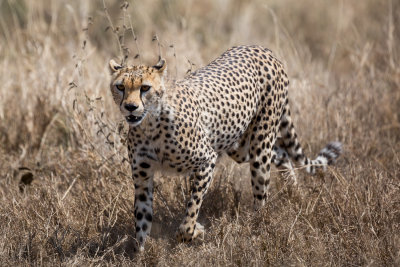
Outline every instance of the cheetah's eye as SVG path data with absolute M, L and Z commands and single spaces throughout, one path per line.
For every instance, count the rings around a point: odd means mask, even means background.
M 125 90 L 125 86 L 122 84 L 117 84 L 116 87 L 118 90 L 123 91 Z
M 141 92 L 146 92 L 150 90 L 151 86 L 147 85 L 142 85 L 140 89 Z

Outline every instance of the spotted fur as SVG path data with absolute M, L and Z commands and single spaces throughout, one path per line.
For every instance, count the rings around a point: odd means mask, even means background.
M 239 163 L 250 161 L 251 180 L 256 210 L 264 205 L 270 180 L 270 169 L 272 164 L 287 172 L 295 179 L 292 162 L 305 167 L 308 172 L 313 173 L 317 167 L 323 167 L 334 162 L 341 152 L 340 143 L 332 143 L 322 150 L 315 160 L 308 159 L 303 153 L 290 117 L 288 94 L 289 79 L 282 65 L 269 50 L 259 46 L 238 46 L 230 49 L 208 65 L 199 69 L 182 80 L 178 81 L 168 80 L 166 73 L 166 64 L 163 59 L 154 67 L 142 66 L 123 67 L 110 60 L 112 75 L 111 89 L 114 99 L 130 126 L 128 137 L 128 150 L 135 187 L 136 238 L 141 249 L 151 228 L 153 192 L 153 175 L 156 170 L 190 173 L 193 180 L 190 199 L 187 204 L 186 214 L 179 228 L 177 238 L 182 241 L 190 241 L 203 233 L 204 229 L 196 220 L 203 200 L 212 180 L 216 160 L 222 153 L 226 153 Z

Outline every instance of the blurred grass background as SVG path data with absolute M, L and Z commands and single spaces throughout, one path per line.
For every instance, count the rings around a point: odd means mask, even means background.
M 132 1 L 33 1 L 1 0 L 0 5 L 0 178 L 0 265 L 178 265 L 400 265 L 400 63 L 400 5 L 398 1 L 353 0 L 317 1 L 276 0 Z M 345 153 L 336 166 L 323 175 L 310 177 L 300 172 L 300 188 L 294 191 L 274 173 L 275 180 L 267 206 L 261 213 L 252 213 L 248 166 L 235 164 L 225 157 L 218 166 L 214 181 L 201 211 L 200 221 L 207 226 L 205 240 L 187 244 L 175 243 L 174 233 L 183 214 L 188 191 L 186 178 L 158 175 L 155 184 L 155 221 L 150 239 L 143 254 L 133 256 L 133 189 L 124 141 L 127 128 L 112 100 L 109 90 L 108 60 L 112 58 L 132 64 L 155 64 L 160 53 L 167 59 L 170 76 L 182 79 L 187 72 L 205 65 L 232 45 L 257 44 L 270 48 L 284 62 L 291 81 L 290 94 L 294 119 L 303 147 L 312 156 L 329 140 L 338 140 L 344 143 Z

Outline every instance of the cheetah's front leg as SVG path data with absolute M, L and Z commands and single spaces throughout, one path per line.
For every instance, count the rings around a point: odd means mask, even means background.
M 204 227 L 197 222 L 199 211 L 204 197 L 211 183 L 215 166 L 217 155 L 213 155 L 211 160 L 207 163 L 200 167 L 199 170 L 195 172 L 194 179 L 192 187 L 192 192 L 191 197 L 188 203 L 185 217 L 179 228 L 177 235 L 178 242 L 190 242 L 191 240 L 204 233 Z
M 136 164 L 132 165 L 132 173 L 134 181 L 135 187 L 135 209 L 134 213 L 135 215 L 136 235 L 136 239 L 138 243 L 140 251 L 143 251 L 144 247 L 145 240 L 151 229 L 153 212 L 152 204 L 153 200 L 153 181 L 154 171 L 151 167 L 149 163 L 143 161 Z

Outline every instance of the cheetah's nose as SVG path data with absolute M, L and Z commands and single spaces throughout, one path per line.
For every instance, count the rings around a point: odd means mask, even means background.
M 138 107 L 138 105 L 134 104 L 125 104 L 124 107 L 125 109 L 131 112 L 137 109 Z

